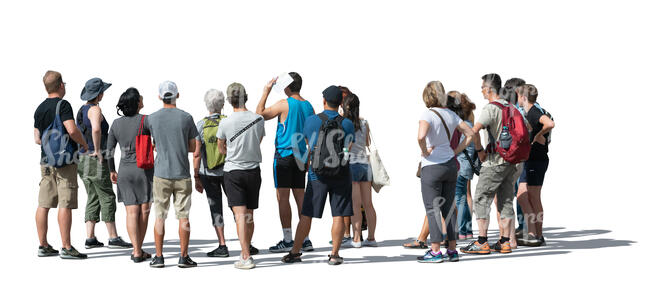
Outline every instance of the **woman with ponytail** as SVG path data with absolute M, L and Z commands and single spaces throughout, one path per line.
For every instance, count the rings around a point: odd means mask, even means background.
M 368 154 L 366 153 L 366 149 L 370 144 L 371 138 L 368 123 L 365 119 L 360 118 L 359 113 L 360 100 L 354 93 L 349 93 L 344 99 L 342 105 L 344 113 L 344 117 L 350 119 L 353 123 L 355 130 L 355 142 L 352 144 L 350 152 L 350 170 L 352 177 L 352 194 L 354 214 L 351 221 L 353 228 L 353 239 L 345 242 L 344 247 L 350 247 L 359 248 L 363 246 L 376 247 L 375 230 L 377 221 L 376 214 L 372 201 L 372 171 L 370 167 Z M 361 207 L 363 206 L 367 219 L 368 231 L 367 239 L 361 242 L 362 222 L 362 218 Z

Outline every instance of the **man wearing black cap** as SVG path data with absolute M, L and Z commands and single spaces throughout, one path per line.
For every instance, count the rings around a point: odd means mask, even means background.
M 321 218 L 326 203 L 326 199 L 329 194 L 331 211 L 333 217 L 332 236 L 332 251 L 329 256 L 328 265 L 338 265 L 344 262 L 338 253 L 344 233 L 344 217 L 353 215 L 352 198 L 352 186 L 349 168 L 347 164 L 347 152 L 354 140 L 354 127 L 351 121 L 339 115 L 338 109 L 342 101 L 342 94 L 341 89 L 335 86 L 331 86 L 323 91 L 323 99 L 324 111 L 320 114 L 311 116 L 306 120 L 303 132 L 308 145 L 309 161 L 308 181 L 303 203 L 300 220 L 298 225 L 294 242 L 303 242 L 304 238 L 309 234 L 312 218 Z M 283 257 L 282 261 L 286 263 L 301 262 L 300 244 L 295 244 L 289 254 Z

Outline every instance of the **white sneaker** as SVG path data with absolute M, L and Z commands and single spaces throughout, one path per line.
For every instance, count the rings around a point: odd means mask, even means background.
M 242 269 L 246 270 L 251 269 L 256 267 L 256 266 L 252 257 L 247 258 L 249 259 L 243 260 L 240 256 L 239 260 L 234 263 L 234 267 L 238 269 Z
M 367 247 L 378 247 L 378 243 L 374 240 L 370 241 L 369 240 L 365 240 L 362 242 L 362 246 Z
M 362 242 L 355 242 L 354 240 L 350 240 L 341 245 L 344 248 L 361 248 L 362 246 Z

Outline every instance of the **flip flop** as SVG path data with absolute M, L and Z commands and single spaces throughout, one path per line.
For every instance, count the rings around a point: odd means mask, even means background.
M 404 249 L 405 248 L 412 249 L 427 249 L 428 247 L 426 243 L 418 240 L 415 240 L 415 241 L 408 243 L 403 244 Z

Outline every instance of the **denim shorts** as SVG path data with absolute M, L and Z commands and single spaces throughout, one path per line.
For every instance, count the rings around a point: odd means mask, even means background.
M 350 169 L 352 177 L 352 181 L 355 182 L 368 182 L 372 181 L 372 171 L 369 165 L 370 164 L 360 164 L 356 163 L 354 164 L 350 164 Z

